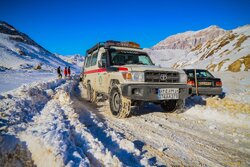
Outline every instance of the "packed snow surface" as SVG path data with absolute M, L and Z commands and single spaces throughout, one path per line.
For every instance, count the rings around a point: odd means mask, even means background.
M 142 108 L 132 108 L 133 116 L 125 119 L 117 119 L 112 116 L 109 110 L 108 101 L 99 101 L 95 105 L 85 101 L 86 92 L 77 79 L 57 79 L 50 76 L 42 75 L 48 80 L 34 82 L 0 94 L 0 166 L 119 166 L 224 166 L 250 166 L 250 136 L 249 85 L 249 72 L 232 73 L 228 72 L 219 72 L 214 74 L 222 78 L 225 98 L 193 96 L 187 99 L 185 112 L 180 114 L 170 113 L 164 113 L 160 107 L 149 103 Z

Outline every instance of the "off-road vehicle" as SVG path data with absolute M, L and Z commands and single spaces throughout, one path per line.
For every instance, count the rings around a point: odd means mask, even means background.
M 160 104 L 164 111 L 169 112 L 173 112 L 178 108 L 182 108 L 184 103 L 185 98 L 189 96 L 191 92 L 191 86 L 187 85 L 187 77 L 184 71 L 164 68 L 155 66 L 146 52 L 137 44 L 133 42 L 129 42 L 107 41 L 108 42 L 98 43 L 86 52 L 86 57 L 83 69 L 82 78 L 83 85 L 87 91 L 87 100 L 91 102 L 96 101 L 97 96 L 108 97 L 110 106 L 111 113 L 116 117 L 121 118 L 128 117 L 130 114 L 131 106 L 140 105 L 146 102 L 152 102 L 156 104 Z

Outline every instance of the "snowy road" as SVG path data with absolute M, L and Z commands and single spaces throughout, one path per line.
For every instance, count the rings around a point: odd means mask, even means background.
M 229 135 L 234 131 L 231 128 L 224 125 L 216 124 L 212 122 L 207 122 L 203 120 L 196 119 L 184 114 L 175 114 L 163 113 L 159 107 L 154 105 L 149 105 L 139 110 L 137 116 L 125 119 L 116 119 L 108 112 L 108 103 L 100 103 L 96 106 L 85 102 L 83 105 L 88 108 L 83 112 L 79 112 L 80 119 L 84 123 L 92 119 L 91 117 L 86 116 L 88 111 L 90 115 L 94 113 L 98 119 L 99 122 L 101 122 L 114 133 L 120 134 L 127 140 L 131 141 L 134 145 L 141 153 L 141 157 L 145 157 L 148 161 L 150 165 L 157 165 L 155 166 L 163 165 L 172 166 L 176 165 L 187 166 L 238 166 L 238 165 L 249 166 L 250 152 L 249 146 L 250 142 L 246 140 L 246 143 L 237 144 L 234 142 L 235 138 L 233 135 Z M 249 133 L 249 130 L 244 130 L 238 133 Z
M 163 113 L 159 107 L 151 104 L 139 109 L 133 108 L 134 115 L 126 119 L 117 119 L 112 116 L 109 111 L 108 102 L 99 102 L 96 104 L 92 104 L 81 99 L 85 93 L 81 86 L 77 81 L 71 80 L 52 80 L 33 85 L 22 87 L 14 91 L 0 96 L 1 131 L 0 142 L 0 166 L 24 164 L 28 166 L 36 165 L 41 166 L 160 166 L 250 166 L 250 133 L 249 116 L 244 113 L 228 115 L 226 111 L 222 112 L 227 120 L 221 121 L 220 112 L 208 105 L 204 106 L 200 105 L 193 107 L 193 103 L 201 104 L 199 99 L 190 99 L 191 102 L 185 113 L 179 114 L 175 114 Z M 217 120 L 212 117 L 203 117 L 207 113 L 217 116 Z M 248 104 L 244 104 L 243 110 L 249 111 Z M 213 102 L 218 99 L 212 99 Z

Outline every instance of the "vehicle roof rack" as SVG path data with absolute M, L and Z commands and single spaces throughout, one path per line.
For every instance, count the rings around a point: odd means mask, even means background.
M 100 42 L 98 43 L 88 50 L 87 49 L 87 54 L 89 54 L 102 47 L 108 48 L 112 46 L 124 47 L 135 48 L 140 48 L 140 45 L 134 42 L 123 42 L 111 40 L 109 40 L 105 42 Z
M 100 42 L 98 43 L 88 50 L 86 51 L 88 55 L 89 54 L 93 52 L 101 47 L 102 47 L 106 44 L 104 42 Z

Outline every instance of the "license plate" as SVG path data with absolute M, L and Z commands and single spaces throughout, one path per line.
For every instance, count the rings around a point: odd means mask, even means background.
M 177 88 L 160 88 L 162 89 L 158 89 L 158 99 L 162 100 L 167 99 L 179 99 L 179 89 Z
M 199 82 L 199 85 L 202 86 L 211 86 L 211 82 Z

